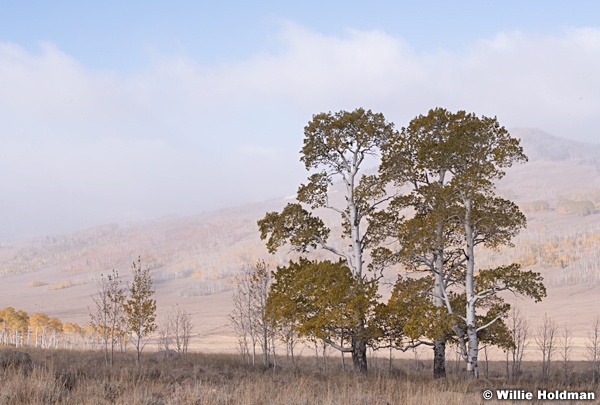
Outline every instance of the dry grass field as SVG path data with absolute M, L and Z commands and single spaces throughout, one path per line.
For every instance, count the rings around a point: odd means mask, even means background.
M 575 363 L 571 375 L 571 382 L 567 384 L 558 371 L 550 381 L 537 382 L 539 364 L 531 362 L 524 365 L 524 378 L 520 380 L 507 380 L 503 375 L 504 363 L 495 361 L 490 364 L 489 377 L 475 381 L 464 379 L 462 371 L 454 369 L 450 361 L 448 380 L 432 380 L 430 364 L 416 363 L 409 360 L 394 361 L 391 371 L 386 359 L 372 359 L 369 375 L 358 375 L 350 371 L 343 371 L 339 362 L 330 361 L 325 369 L 322 364 L 316 366 L 314 357 L 302 357 L 295 366 L 285 363 L 274 368 L 252 367 L 242 362 L 239 356 L 231 354 L 210 354 L 192 353 L 179 357 L 169 357 L 156 353 L 145 353 L 141 370 L 137 370 L 131 353 L 118 353 L 113 369 L 105 365 L 102 352 L 86 351 L 46 350 L 27 348 L 31 361 L 14 362 L 0 361 L 0 404 L 138 404 L 142 405 L 181 404 L 211 405 L 226 404 L 256 405 L 265 404 L 338 404 L 342 405 L 361 404 L 424 404 L 428 405 L 502 403 L 496 400 L 483 401 L 482 392 L 486 389 L 519 389 L 534 391 L 538 389 L 588 391 L 600 392 L 598 384 L 592 384 L 584 363 Z M 14 349 L 0 347 L 0 359 L 6 359 Z M 570 403 L 565 401 L 552 401 L 553 404 Z

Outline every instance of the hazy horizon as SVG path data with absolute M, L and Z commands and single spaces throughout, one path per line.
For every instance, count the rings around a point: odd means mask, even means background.
M 0 185 L 0 241 L 71 231 L 105 223 L 144 220 L 174 214 L 185 215 L 293 194 L 306 175 L 299 158 L 304 126 L 315 113 L 362 107 L 381 112 L 400 129 L 416 116 L 438 106 L 453 110 L 464 109 L 480 115 L 496 116 L 504 127 L 531 127 L 570 140 L 598 143 L 600 122 L 600 26 L 594 19 L 600 7 L 596 2 L 574 2 L 566 5 L 537 1 L 487 5 L 469 1 L 459 4 L 376 2 L 372 4 L 340 2 L 289 5 L 268 2 L 207 5 L 181 1 L 162 5 L 136 1 L 125 4 L 110 1 L 95 6 L 76 3 L 6 5 L 0 16 Z

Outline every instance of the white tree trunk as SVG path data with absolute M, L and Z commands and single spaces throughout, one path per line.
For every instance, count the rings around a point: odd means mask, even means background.
M 475 303 L 476 303 L 474 271 L 475 267 L 474 258 L 474 238 L 471 220 L 471 212 L 472 200 L 469 198 L 465 198 L 465 214 L 464 223 L 467 261 L 466 264 L 466 314 L 467 336 L 468 343 L 467 348 L 467 371 L 473 378 L 478 378 L 478 343 L 476 321 L 476 310 Z
M 434 306 L 439 307 L 445 307 L 444 292 L 445 288 L 444 277 L 444 249 L 442 240 L 443 238 L 443 224 L 440 220 L 436 227 L 436 233 L 438 241 L 437 253 L 435 258 L 433 275 L 434 279 Z M 445 363 L 445 338 L 434 340 L 434 378 L 446 378 Z

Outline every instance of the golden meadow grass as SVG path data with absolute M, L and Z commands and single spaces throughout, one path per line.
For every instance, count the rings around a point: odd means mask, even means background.
M 598 390 L 598 385 L 591 382 L 584 363 L 574 363 L 570 383 L 562 380 L 557 366 L 555 379 L 543 383 L 536 380 L 539 364 L 534 362 L 524 363 L 524 377 L 520 380 L 506 380 L 503 373 L 505 363 L 492 361 L 488 379 L 468 380 L 460 370 L 451 372 L 446 380 L 432 380 L 430 363 L 405 360 L 394 360 L 391 371 L 387 359 L 372 357 L 368 376 L 342 370 L 340 361 L 330 359 L 326 368 L 313 357 L 300 357 L 295 366 L 280 359 L 282 365 L 275 368 L 251 367 L 244 363 L 238 355 L 190 353 L 182 356 L 165 356 L 159 353 L 144 353 L 141 371 L 136 369 L 133 353 L 118 353 L 113 367 L 106 366 L 102 352 L 94 351 L 56 350 L 23 348 L 31 357 L 31 364 L 4 365 L 0 370 L 0 404 L 142 404 L 146 405 L 175 404 L 240 404 L 244 405 L 275 404 L 321 404 L 325 405 L 378 404 L 420 404 L 424 405 L 467 404 L 481 404 L 483 389 L 514 388 L 532 390 L 542 387 L 548 389 Z M 15 348 L 0 348 L 0 356 Z M 492 400 L 484 403 L 502 403 Z

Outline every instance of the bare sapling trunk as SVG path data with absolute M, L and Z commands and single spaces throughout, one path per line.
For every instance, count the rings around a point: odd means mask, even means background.
M 547 380 L 550 376 L 552 358 L 556 349 L 556 335 L 558 328 L 554 320 L 546 315 L 545 313 L 542 325 L 538 327 L 537 335 L 535 338 L 536 343 L 542 355 L 542 379 Z
M 269 269 L 264 261 L 259 261 L 255 264 L 243 266 L 241 274 L 237 277 L 238 284 L 233 296 L 234 308 L 229 317 L 239 340 L 241 355 L 248 359 L 248 364 L 256 365 L 257 345 L 261 346 L 263 365 L 269 366 L 269 354 L 271 350 L 270 336 L 273 332 L 273 326 L 266 315 L 266 304 L 271 282 Z M 190 324 L 188 329 L 192 329 Z
M 530 329 L 528 321 L 523 317 L 519 309 L 513 308 L 509 315 L 509 330 L 514 346 L 507 350 L 507 378 L 510 377 L 515 378 L 521 376 L 521 367 L 524 355 L 524 352 L 529 343 L 530 335 Z M 509 359 L 511 364 L 509 369 Z
M 571 354 L 573 347 L 573 338 L 572 333 L 567 324 L 565 324 L 562 330 L 560 338 L 560 357 L 562 365 L 563 381 L 566 383 L 570 383 L 572 367 L 571 364 Z
M 600 317 L 596 316 L 592 324 L 592 330 L 588 335 L 588 339 L 586 345 L 586 357 L 590 364 L 592 370 L 591 374 L 593 383 L 597 383 L 600 379 Z

